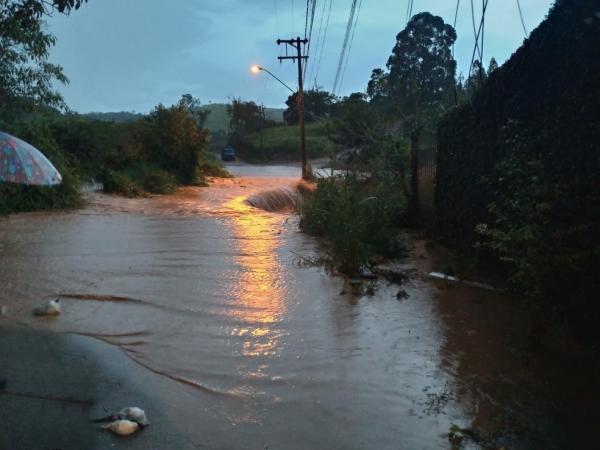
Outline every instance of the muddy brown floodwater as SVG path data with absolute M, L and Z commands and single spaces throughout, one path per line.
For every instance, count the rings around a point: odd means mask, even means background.
M 293 186 L 299 175 L 298 168 L 231 166 L 235 179 L 215 181 L 209 188 L 185 188 L 176 195 L 134 200 L 92 194 L 90 206 L 78 212 L 23 214 L 0 220 L 0 304 L 8 307 L 11 320 L 57 332 L 89 335 L 116 346 L 143 368 L 181 387 L 162 400 L 166 411 L 188 425 L 182 431 L 194 446 L 215 448 L 326 449 L 429 449 L 460 448 L 447 439 L 452 425 L 467 429 L 461 448 L 551 449 L 590 448 L 598 422 L 597 372 L 585 362 L 585 355 L 560 347 L 532 349 L 527 338 L 528 317 L 517 301 L 473 287 L 437 285 L 418 276 L 405 288 L 410 297 L 400 301 L 395 296 L 399 288 L 379 281 L 375 296 L 340 295 L 344 282 L 318 268 L 298 267 L 295 255 L 316 255 L 319 243 L 298 232 L 297 218 L 288 213 L 270 213 L 246 205 L 247 196 L 282 186 Z M 64 313 L 54 320 L 32 319 L 32 305 L 58 296 L 62 297 Z M 410 259 L 401 263 L 424 270 L 436 268 L 430 245 L 416 242 Z

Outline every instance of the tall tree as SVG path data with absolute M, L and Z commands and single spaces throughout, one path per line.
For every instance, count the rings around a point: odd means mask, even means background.
M 314 122 L 322 118 L 329 116 L 333 104 L 335 100 L 335 96 L 331 93 L 320 89 L 313 89 L 304 92 L 303 103 L 305 111 L 305 122 Z M 291 94 L 286 101 L 287 108 L 283 114 L 284 120 L 290 125 L 294 125 L 299 123 L 299 116 L 296 105 L 297 103 L 297 94 Z
M 487 74 L 485 69 L 482 63 L 478 60 L 474 60 L 469 76 L 465 84 L 467 98 L 470 98 L 483 84 L 487 78 Z
M 0 109 L 5 109 L 12 103 L 20 99 L 50 106 L 63 106 L 62 97 L 54 90 L 53 82 L 58 81 L 64 83 L 68 81 L 60 66 L 48 62 L 49 50 L 55 43 L 55 38 L 44 30 L 43 19 L 44 15 L 49 15 L 53 12 L 68 13 L 74 9 L 78 9 L 86 0 L 0 0 Z
M 424 126 L 429 119 L 442 113 L 446 106 L 452 103 L 456 71 L 456 63 L 452 54 L 452 46 L 456 40 L 456 33 L 452 26 L 445 24 L 442 18 L 423 12 L 414 16 L 403 30 L 397 35 L 396 43 L 387 64 L 389 70 L 388 87 L 390 95 L 403 119 L 412 139 L 418 140 Z
M 240 99 L 233 99 L 231 104 L 227 105 L 227 113 L 230 119 L 230 128 L 232 133 L 239 135 L 255 132 L 274 125 L 272 120 L 266 119 L 263 107 L 258 105 L 252 101 L 244 101 Z
M 443 18 L 424 12 L 414 16 L 407 25 L 396 37 L 396 43 L 387 64 L 389 71 L 387 79 L 389 94 L 396 113 L 401 117 L 403 126 L 410 139 L 413 201 L 413 206 L 417 208 L 417 167 L 418 149 L 421 136 L 426 127 L 430 127 L 453 102 L 455 85 L 456 65 L 452 52 L 452 48 L 457 36 L 453 27 L 444 23 Z
M 368 83 L 367 90 L 367 95 L 371 101 L 376 101 L 384 99 L 389 95 L 388 78 L 390 75 L 380 68 L 377 68 L 372 70 L 371 78 Z
M 494 57 L 492 57 L 489 64 L 488 71 L 488 75 L 490 74 L 499 68 L 499 64 L 498 63 Z

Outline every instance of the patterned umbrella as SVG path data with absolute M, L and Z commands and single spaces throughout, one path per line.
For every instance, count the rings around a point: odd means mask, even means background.
M 0 182 L 6 182 L 33 185 L 53 185 L 60 184 L 62 180 L 62 176 L 47 158 L 38 150 L 29 144 L 15 137 L 0 131 Z

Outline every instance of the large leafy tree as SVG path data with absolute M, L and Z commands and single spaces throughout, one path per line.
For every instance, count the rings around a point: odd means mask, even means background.
M 199 174 L 198 169 L 207 149 L 208 139 L 208 130 L 202 128 L 201 124 L 206 116 L 204 115 L 198 116 L 198 108 L 199 102 L 190 95 L 184 95 L 177 104 L 167 107 L 161 104 L 156 107 L 145 120 L 145 147 L 149 160 L 157 163 L 160 168 L 176 175 L 180 182 L 187 184 L 197 182 Z
M 418 144 L 418 140 L 425 126 L 433 119 L 437 118 L 453 100 L 456 69 L 456 62 L 452 54 L 452 46 L 458 37 L 452 26 L 445 24 L 442 18 L 424 12 L 414 16 L 403 30 L 397 35 L 396 43 L 387 64 L 389 71 L 387 82 L 389 93 L 410 135 L 413 145 Z
M 231 104 L 227 105 L 227 113 L 230 119 L 230 129 L 233 134 L 241 135 L 259 131 L 270 126 L 274 126 L 274 122 L 266 118 L 265 115 L 264 107 L 258 105 L 252 101 L 244 101 L 240 99 L 233 99 Z
M 86 0 L 0 0 L 0 109 L 4 109 L 18 101 L 31 102 L 51 106 L 63 106 L 62 97 L 53 89 L 53 82 L 58 81 L 64 83 L 68 81 L 60 66 L 48 62 L 49 50 L 55 43 L 55 38 L 44 30 L 43 17 L 56 11 L 67 14 L 74 9 L 78 9 Z
M 398 118 L 404 132 L 410 138 L 412 208 L 418 208 L 418 154 L 419 144 L 425 130 L 433 130 L 438 120 L 448 107 L 454 103 L 456 68 L 456 63 L 451 49 L 457 37 L 454 27 L 444 23 L 443 18 L 424 12 L 414 16 L 403 30 L 396 36 L 396 43 L 387 64 L 388 74 L 378 71 L 374 71 L 369 92 L 372 97 L 387 94 L 385 103 L 388 111 Z
M 372 72 L 370 81 L 368 82 L 367 91 L 368 98 L 372 101 L 378 101 L 383 100 L 387 98 L 389 94 L 388 80 L 389 74 L 380 68 L 375 68 Z
M 335 100 L 335 96 L 329 92 L 318 89 L 312 89 L 304 92 L 303 103 L 305 111 L 305 122 L 314 122 L 329 116 L 333 104 Z M 294 125 L 299 123 L 299 116 L 297 108 L 297 94 L 291 94 L 286 101 L 287 109 L 283 112 L 284 120 L 290 125 Z

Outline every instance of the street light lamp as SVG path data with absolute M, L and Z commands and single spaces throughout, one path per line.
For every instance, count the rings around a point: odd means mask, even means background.
M 293 89 L 285 83 L 270 71 L 267 69 L 261 66 L 257 65 L 253 65 L 250 69 L 252 73 L 257 74 L 262 71 L 266 72 L 267 73 L 276 80 L 293 93 L 296 95 L 297 91 Z

